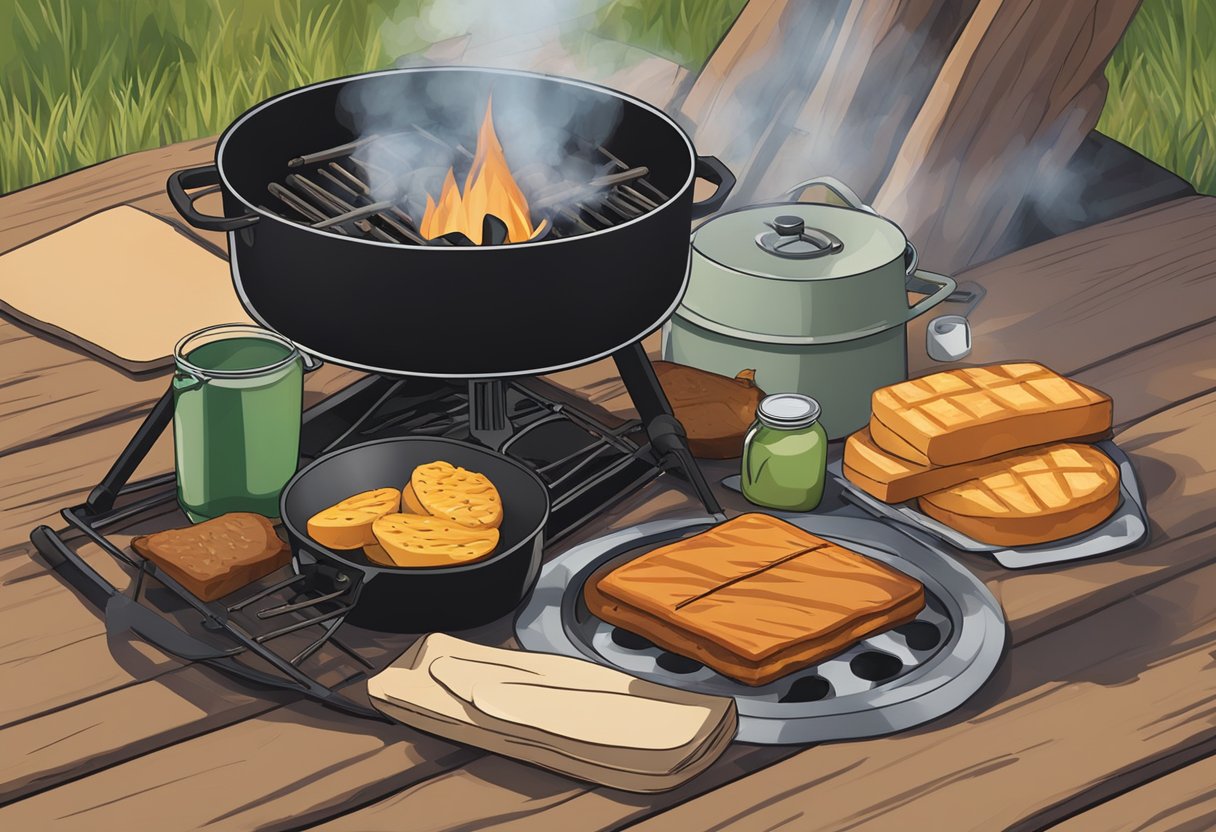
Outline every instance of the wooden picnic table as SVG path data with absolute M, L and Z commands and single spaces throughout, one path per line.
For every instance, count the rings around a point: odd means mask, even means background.
M 968 363 L 1033 358 L 1114 395 L 1117 443 L 1130 455 L 1147 496 L 1152 538 L 1137 550 L 1063 566 L 1012 572 L 983 557 L 959 553 L 959 561 L 985 581 L 1005 609 L 1011 647 L 988 683 L 958 710 L 924 726 L 889 737 L 802 747 L 733 746 L 710 770 L 671 793 L 640 795 L 599 788 L 409 729 L 352 717 L 282 694 L 256 690 L 207 667 L 179 662 L 134 638 L 107 637 L 102 617 L 36 554 L 27 537 L 36 524 L 60 525 L 58 509 L 79 503 L 102 476 L 166 386 L 165 374 L 134 378 L 40 332 L 0 318 L 0 692 L 0 828 L 12 830 L 149 828 L 386 830 L 787 829 L 1206 829 L 1216 827 L 1216 331 L 1216 199 L 1190 196 L 1013 253 L 959 276 L 986 286 L 987 296 L 973 315 L 975 347 Z M 211 159 L 213 144 L 199 141 L 126 157 L 0 198 L 0 252 L 107 207 L 128 202 L 175 220 L 162 189 L 168 171 Z M 697 512 L 697 505 L 672 477 L 663 477 L 553 549 L 659 515 Z M 554 377 L 551 383 L 619 415 L 629 408 L 610 365 L 602 363 Z M 307 380 L 309 403 L 352 382 L 359 374 L 328 365 Z M 136 478 L 172 470 L 171 442 L 158 442 Z M 113 560 L 95 550 L 85 557 L 120 588 L 131 580 Z M 910 332 L 912 370 L 927 371 L 922 325 Z M 509 624 L 480 634 L 508 642 Z M 721 494 L 730 511 L 743 509 L 737 496 Z M 729 466 L 706 466 L 715 483 Z

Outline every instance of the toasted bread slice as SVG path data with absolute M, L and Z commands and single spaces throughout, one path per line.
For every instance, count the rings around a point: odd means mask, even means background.
M 1026 546 L 1059 540 L 1091 529 L 1109 517 L 1117 507 L 1119 499 L 1119 473 L 1114 463 L 1098 449 L 1087 445 L 1063 443 L 1005 461 L 1003 468 L 920 498 L 917 504 L 924 513 L 980 542 L 1000 546 Z
M 404 498 L 407 506 L 420 506 L 426 514 L 472 528 L 496 529 L 502 524 L 503 512 L 501 496 L 491 481 L 484 475 L 454 466 L 444 460 L 417 466 L 412 473 Z
M 1111 428 L 1112 406 L 1110 397 L 1034 363 L 1012 363 L 945 371 L 878 389 L 872 396 L 871 434 L 876 444 L 893 454 L 921 465 L 950 465 L 974 461 L 1013 450 L 1100 433 Z
M 134 538 L 132 548 L 203 601 L 215 600 L 269 574 L 290 562 L 290 549 L 276 534 L 270 520 L 258 514 L 234 512 L 185 528 L 173 529 Z
M 401 567 L 431 567 L 450 566 L 475 562 L 491 555 L 499 541 L 499 531 L 493 528 L 472 528 L 437 517 L 400 513 L 393 513 L 376 519 L 373 526 L 377 544 L 394 564 Z M 371 559 L 381 562 L 378 553 L 371 546 L 364 550 Z
M 356 494 L 313 516 L 307 523 L 307 534 L 318 543 L 332 549 L 345 550 L 356 549 L 376 542 L 372 527 L 373 521 L 383 515 L 400 511 L 401 492 L 394 488 L 381 488 Z
M 845 443 L 842 469 L 846 478 L 872 496 L 887 503 L 899 503 L 989 474 L 1007 470 L 1011 462 L 1034 450 L 1042 450 L 1050 446 L 1037 446 L 1033 449 L 1020 449 L 978 461 L 947 466 L 924 465 L 905 459 L 886 450 L 875 441 L 867 425 L 851 435 Z M 1079 439 L 1079 443 L 1089 443 L 1100 439 L 1100 435 Z
M 922 584 L 879 562 L 822 539 L 774 517 L 758 513 L 742 515 L 700 534 L 651 551 L 587 582 L 583 594 L 590 612 L 672 651 L 694 659 L 733 679 L 752 685 L 763 684 L 827 658 L 868 635 L 912 620 L 925 603 Z

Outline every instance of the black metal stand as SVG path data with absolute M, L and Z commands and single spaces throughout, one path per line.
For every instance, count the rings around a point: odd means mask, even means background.
M 334 636 L 359 595 L 345 576 L 313 568 L 270 586 L 263 586 L 234 602 L 203 602 L 147 560 L 126 553 L 107 538 L 105 531 L 172 504 L 177 497 L 172 473 L 129 484 L 128 480 L 172 420 L 173 396 L 171 388 L 158 400 L 129 443 L 83 504 L 61 511 L 69 528 L 63 532 L 39 525 L 30 536 L 41 555 L 92 603 L 104 611 L 109 633 L 132 631 L 167 653 L 189 661 L 201 661 L 254 683 L 298 693 L 349 713 L 383 719 L 377 711 L 343 697 L 336 689 L 366 676 L 373 666 Z M 302 416 L 301 459 L 305 463 L 337 448 L 382 435 L 427 435 L 465 437 L 529 463 L 550 489 L 552 506 L 545 539 L 551 544 L 666 470 L 688 481 L 710 514 L 721 516 L 721 508 L 689 450 L 684 429 L 676 419 L 642 346 L 635 342 L 612 356 L 641 419 L 612 429 L 519 383 L 500 380 L 470 381 L 466 389 L 441 381 L 364 378 L 306 411 Z M 186 608 L 201 616 L 202 635 L 195 635 L 140 602 L 146 576 L 153 576 Z M 112 585 L 69 545 L 65 532 L 75 541 L 89 540 L 136 573 L 128 595 Z M 337 684 L 326 686 L 301 669 L 301 665 L 327 643 L 341 649 L 360 667 Z M 316 625 L 321 633 L 291 657 L 268 647 L 272 641 Z M 271 631 L 259 626 L 260 621 L 310 611 Z M 256 658 L 272 672 L 250 666 L 236 657 Z M 253 609 L 262 600 L 269 605 Z
M 635 342 L 612 355 L 621 377 L 638 411 L 660 466 L 665 470 L 680 474 L 693 487 L 709 515 L 722 515 L 722 509 L 689 449 L 685 430 L 674 414 L 653 367 L 640 342 Z

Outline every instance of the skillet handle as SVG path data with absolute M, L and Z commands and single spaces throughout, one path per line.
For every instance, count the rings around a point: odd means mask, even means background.
M 736 183 L 736 178 L 726 165 L 715 156 L 698 156 L 694 168 L 694 177 L 704 179 L 716 185 L 716 190 L 709 198 L 692 204 L 691 219 L 699 219 L 714 213 L 722 207 Z
M 259 220 L 259 216 L 253 213 L 231 218 L 203 214 L 194 207 L 194 201 L 203 194 L 189 195 L 187 189 L 218 186 L 219 182 L 218 168 L 213 164 L 173 172 L 169 177 L 167 183 L 167 190 L 170 200 L 178 212 L 191 226 L 204 230 L 224 232 L 232 231 L 252 225 Z

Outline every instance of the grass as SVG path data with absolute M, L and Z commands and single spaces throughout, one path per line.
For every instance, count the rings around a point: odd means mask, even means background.
M 1187 179 L 1198 191 L 1216 195 L 1216 0 L 1145 0 L 1106 68 L 1110 91 L 1097 129 Z
M 322 79 L 390 65 L 395 57 L 428 45 L 408 22 L 427 0 L 0 0 L 0 69 L 0 194 L 118 155 L 216 133 L 252 104 L 285 90 Z M 1147 0 L 1107 68 L 1111 89 L 1099 129 L 1185 177 L 1203 191 L 1216 194 L 1216 2 L 1212 0 Z M 595 13 L 595 34 L 637 45 L 691 67 L 700 67 L 745 0 L 607 0 Z

